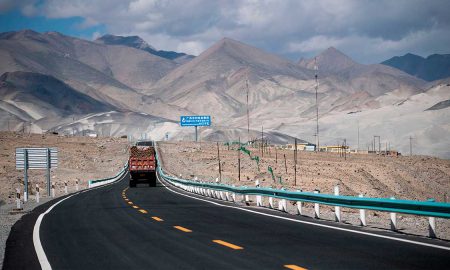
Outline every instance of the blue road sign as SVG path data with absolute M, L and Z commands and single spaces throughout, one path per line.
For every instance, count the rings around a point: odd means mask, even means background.
M 211 124 L 211 116 L 181 116 L 180 122 L 181 126 L 210 126 Z

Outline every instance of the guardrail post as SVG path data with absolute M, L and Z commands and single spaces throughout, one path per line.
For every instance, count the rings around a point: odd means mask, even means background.
M 257 206 L 263 206 L 262 201 L 262 196 L 260 195 L 256 195 Z
M 278 210 L 285 212 L 286 212 L 286 200 L 284 199 L 279 199 L 278 202 Z
M 249 195 L 246 194 L 245 197 L 245 203 L 249 203 L 250 201 Z
M 397 222 L 396 213 L 392 212 L 390 214 L 390 226 L 392 231 L 397 231 Z M 390 199 L 395 200 L 395 197 L 391 197 Z
M 429 237 L 431 238 L 435 238 L 437 237 L 436 232 L 436 224 L 435 217 L 429 217 L 428 221 L 429 221 L 428 227 L 429 229 Z
M 297 214 L 299 215 L 303 215 L 302 209 L 303 203 L 302 201 L 298 201 L 296 202 L 297 206 Z M 297 192 L 301 192 L 303 190 L 297 190 Z
M 365 226 L 367 225 L 366 222 L 366 214 L 365 209 L 360 209 L 360 222 L 361 226 Z M 358 197 L 362 198 L 364 196 L 361 194 L 360 193 Z
M 319 205 L 320 204 L 316 203 L 314 205 L 314 217 L 318 219 L 320 218 L 320 210 Z M 318 194 L 319 192 L 319 190 L 315 190 L 314 193 Z
M 36 202 L 39 203 L 40 199 L 39 186 L 40 185 L 36 184 Z
M 226 200 L 229 201 L 230 201 L 230 196 L 228 191 L 226 191 L 225 194 Z
M 272 209 L 274 209 L 273 201 L 273 197 L 269 197 L 269 207 Z
M 341 222 L 341 211 L 339 206 L 335 206 L 335 221 L 337 222 Z M 335 186 L 334 189 L 334 194 L 335 196 L 339 196 L 339 186 Z

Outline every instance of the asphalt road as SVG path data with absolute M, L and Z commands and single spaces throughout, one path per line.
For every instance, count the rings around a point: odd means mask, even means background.
M 171 191 L 159 183 L 157 187 L 138 186 L 127 190 L 127 177 L 121 182 L 74 196 L 62 202 L 46 215 L 41 224 L 40 237 L 44 250 L 53 269 L 304 269 L 448 269 L 450 265 L 450 251 L 381 238 L 289 221 L 222 206 L 180 195 L 181 191 L 172 187 L 177 193 Z M 39 208 L 25 217 L 14 227 L 8 240 L 3 269 L 40 269 L 34 250 L 30 232 L 38 215 L 47 209 L 48 205 Z M 438 241 L 404 236 L 395 236 L 404 238 L 442 244 Z M 283 216 L 288 216 L 269 209 L 262 212 Z M 317 222 L 309 218 L 295 217 L 300 220 Z M 319 221 L 319 224 L 333 225 L 332 222 Z M 343 228 L 355 229 L 344 224 Z

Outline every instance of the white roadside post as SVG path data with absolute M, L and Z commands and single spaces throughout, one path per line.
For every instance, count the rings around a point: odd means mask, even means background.
M 366 223 L 366 214 L 365 209 L 360 209 L 360 222 L 361 226 L 364 226 L 368 225 Z M 359 194 L 359 197 L 361 198 L 364 196 L 361 194 Z
M 262 196 L 260 195 L 256 195 L 256 202 L 258 207 L 263 206 L 262 201 Z M 260 183 L 259 180 L 256 180 L 255 183 L 255 187 L 258 188 L 260 187 Z
M 65 194 L 69 194 L 68 193 L 67 181 L 65 181 L 64 184 L 64 190 Z
M 40 185 L 36 184 L 36 202 L 39 203 L 40 199 L 39 186 Z
M 232 198 L 232 200 L 235 204 L 236 202 L 236 194 L 234 191 L 231 196 Z M 233 188 L 235 188 L 235 185 L 232 185 Z
M 428 222 L 429 220 L 428 228 L 429 226 L 429 237 L 431 238 L 435 238 L 437 237 L 436 232 L 436 224 L 435 217 L 429 217 Z
M 317 219 L 321 218 L 320 217 L 320 210 L 319 205 L 320 204 L 316 203 L 314 205 L 314 217 Z M 319 190 L 315 190 L 314 193 L 318 194 L 319 192 Z
M 269 197 L 269 207 L 272 209 L 274 209 L 273 198 L 274 197 Z
M 20 189 L 18 188 L 16 188 L 16 206 L 17 210 L 18 210 L 22 209 L 21 205 L 20 194 Z
M 340 206 L 335 206 L 335 221 L 337 222 L 341 222 L 341 213 Z M 335 186 L 334 189 L 334 194 L 335 196 L 339 196 L 339 186 Z
M 77 178 L 76 181 L 76 191 L 79 191 L 79 183 Z
M 297 214 L 299 215 L 303 215 L 302 207 L 303 203 L 302 201 L 297 201 Z M 297 192 L 302 192 L 302 190 L 297 190 Z
M 390 215 L 390 226 L 392 231 L 397 231 L 397 220 L 396 213 L 391 212 Z M 391 197 L 390 199 L 395 200 L 395 197 Z
M 52 184 L 51 189 L 52 198 L 55 198 L 55 188 L 54 184 Z
M 428 221 L 429 237 L 431 238 L 435 238 L 437 237 L 436 230 L 436 222 L 435 217 L 430 217 L 429 216 Z M 432 202 L 436 201 L 433 199 L 428 199 L 428 201 Z
M 225 194 L 226 200 L 229 201 L 230 201 L 230 196 L 228 191 L 226 191 Z

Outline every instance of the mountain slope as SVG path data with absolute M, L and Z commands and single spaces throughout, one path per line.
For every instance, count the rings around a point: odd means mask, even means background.
M 115 109 L 114 107 L 100 102 L 88 96 L 77 91 L 61 81 L 51 76 L 27 72 L 7 72 L 0 76 L 0 94 L 2 97 L 2 103 L 0 106 L 3 110 L 8 112 L 25 121 L 37 120 L 48 117 L 64 117 L 70 115 L 78 115 Z
M 427 81 L 432 81 L 446 78 L 450 76 L 450 54 L 435 54 L 431 55 L 426 58 L 409 53 L 402 56 L 396 56 L 389 59 L 381 63 L 381 64 L 393 67 L 401 70 L 409 74 L 417 77 Z
M 310 59 L 301 59 L 298 63 L 299 66 L 310 69 L 314 69 L 316 65 L 320 68 L 321 73 L 326 74 L 338 72 L 348 68 L 360 66 L 360 64 L 356 63 L 352 59 L 335 48 L 334 47 L 330 47 L 320 54 L 314 58 Z
M 141 38 L 137 36 L 117 36 L 108 34 L 100 37 L 95 40 L 96 43 L 104 44 L 109 45 L 118 45 L 130 47 L 138 49 L 143 50 L 149 53 L 166 59 L 173 60 L 178 63 L 184 63 L 189 61 L 195 57 L 184 53 L 180 53 L 172 51 L 158 50 L 151 46 Z

